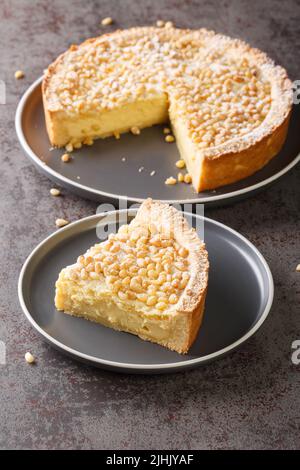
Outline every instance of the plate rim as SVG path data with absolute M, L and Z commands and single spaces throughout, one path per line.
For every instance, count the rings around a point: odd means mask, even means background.
M 69 189 L 73 187 L 85 194 L 91 194 L 98 199 L 102 197 L 115 200 L 131 201 L 137 203 L 143 202 L 146 198 L 138 198 L 129 196 L 110 193 L 89 187 L 66 177 L 45 164 L 31 148 L 27 142 L 22 127 L 22 118 L 25 106 L 30 96 L 35 89 L 40 86 L 44 76 L 41 76 L 32 83 L 23 94 L 17 106 L 15 117 L 15 125 L 16 133 L 22 148 L 27 156 L 45 173 L 49 174 L 61 183 L 62 186 L 67 186 Z M 291 162 L 281 170 L 273 175 L 259 182 L 241 189 L 224 194 L 201 198 L 175 199 L 160 199 L 163 203 L 172 204 L 179 204 L 200 203 L 205 204 L 216 203 L 219 201 L 229 202 L 240 196 L 254 192 L 274 182 L 293 168 L 300 160 L 300 151 Z
M 39 243 L 27 257 L 20 271 L 18 282 L 18 297 L 23 312 L 31 324 L 47 341 L 58 349 L 74 358 L 88 363 L 98 367 L 108 368 L 112 370 L 134 373 L 142 372 L 149 373 L 170 372 L 185 369 L 202 365 L 219 358 L 233 351 L 246 342 L 249 338 L 255 334 L 265 321 L 272 307 L 274 296 L 274 283 L 271 271 L 266 260 L 257 248 L 248 239 L 232 228 L 220 222 L 210 218 L 187 212 L 182 213 L 187 215 L 207 221 L 232 233 L 239 238 L 251 248 L 258 257 L 267 275 L 269 296 L 265 308 L 258 320 L 254 324 L 247 333 L 240 338 L 224 348 L 201 357 L 172 363 L 162 364 L 143 364 L 125 363 L 103 359 L 87 354 L 72 348 L 57 340 L 44 330 L 35 320 L 32 316 L 26 305 L 23 294 L 23 285 L 27 270 L 39 250 L 51 240 L 62 234 L 65 234 L 76 226 L 86 223 L 93 220 L 100 220 L 105 216 L 117 213 L 127 213 L 134 216 L 138 210 L 135 208 L 115 211 L 103 212 L 79 219 L 52 233 Z

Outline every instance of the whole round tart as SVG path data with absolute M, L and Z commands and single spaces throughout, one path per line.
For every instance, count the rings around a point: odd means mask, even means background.
M 130 131 L 138 135 L 142 128 L 170 120 L 180 153 L 190 175 L 196 191 L 211 189 L 243 179 L 260 169 L 277 154 L 285 141 L 292 104 L 291 83 L 284 69 L 278 66 L 262 52 L 239 40 L 229 38 L 204 29 L 196 30 L 184 30 L 173 28 L 142 27 L 119 31 L 86 41 L 78 46 L 72 46 L 49 67 L 45 74 L 42 90 L 47 130 L 52 145 L 60 147 L 65 146 L 70 151 L 85 144 L 90 146 L 95 138 L 103 138 L 113 135 L 118 139 L 121 133 Z

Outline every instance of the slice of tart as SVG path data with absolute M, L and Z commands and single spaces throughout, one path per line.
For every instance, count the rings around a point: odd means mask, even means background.
M 196 191 L 211 189 L 237 181 L 250 175 L 260 169 L 277 154 L 285 141 L 292 104 L 291 83 L 285 70 L 277 65 L 262 52 L 240 41 L 204 29 L 196 30 L 183 30 L 175 28 L 142 27 L 116 31 L 111 34 L 88 40 L 78 46 L 73 46 L 48 67 L 43 81 L 42 90 L 47 130 L 52 145 L 69 149 L 92 144 L 94 139 L 115 135 L 129 131 L 137 133 L 143 128 L 170 120 L 181 156 L 184 160 Z
M 55 305 L 57 309 L 69 314 L 97 322 L 108 327 L 137 335 L 142 339 L 154 342 L 180 353 L 186 353 L 196 338 L 202 320 L 208 281 L 208 256 L 204 244 L 199 238 L 195 230 L 189 226 L 183 215 L 173 207 L 147 199 L 140 207 L 135 218 L 127 225 L 123 225 L 116 234 L 110 234 L 107 241 L 94 245 L 72 265 L 62 270 L 56 283 Z

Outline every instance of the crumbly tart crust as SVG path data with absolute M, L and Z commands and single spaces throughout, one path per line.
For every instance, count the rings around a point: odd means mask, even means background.
M 147 199 L 141 206 L 136 216 L 129 225 L 123 225 L 116 234 L 111 234 L 107 241 L 93 246 L 72 265 L 62 270 L 56 283 L 55 305 L 57 309 L 69 314 L 85 318 L 115 329 L 132 333 L 143 339 L 157 343 L 180 353 L 186 353 L 196 338 L 202 320 L 207 289 L 209 264 L 207 251 L 204 244 L 199 238 L 195 230 L 189 226 L 184 217 L 173 207 Z
M 284 69 L 276 65 L 267 55 L 239 40 L 229 38 L 204 29 L 196 30 L 185 30 L 170 28 L 140 27 L 116 32 L 86 41 L 79 46 L 73 46 L 56 60 L 46 71 L 42 88 L 48 134 L 53 145 L 62 146 L 68 144 L 77 148 L 84 144 L 91 144 L 95 138 L 126 132 L 134 126 L 144 127 L 170 119 L 179 149 L 192 177 L 196 191 L 210 189 L 242 179 L 261 168 L 278 153 L 285 140 L 292 104 L 291 83 Z M 102 123 L 119 122 L 116 128 Z M 141 120 L 147 113 L 149 118 Z M 136 115 L 137 108 L 142 111 Z

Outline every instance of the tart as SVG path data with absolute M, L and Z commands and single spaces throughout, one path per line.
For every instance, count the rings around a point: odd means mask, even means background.
M 114 329 L 134 334 L 145 340 L 154 342 L 180 353 L 187 353 L 197 335 L 202 320 L 208 281 L 208 255 L 204 244 L 199 238 L 195 230 L 189 226 L 183 215 L 171 206 L 147 199 L 140 207 L 135 218 L 127 225 L 122 225 L 116 234 L 110 234 L 107 240 L 92 247 L 77 259 L 76 263 L 63 269 L 60 273 L 56 285 L 55 305 L 57 309 L 71 315 L 84 318 Z
M 43 80 L 42 90 L 47 130 L 52 145 L 69 149 L 78 148 L 83 144 L 91 145 L 96 138 L 103 138 L 114 135 L 118 138 L 121 133 L 131 131 L 138 134 L 142 128 L 170 120 L 180 154 L 186 165 L 196 192 L 212 189 L 243 179 L 260 169 L 277 154 L 285 141 L 292 104 L 291 83 L 284 69 L 278 66 L 262 52 L 239 40 L 229 38 L 204 29 L 196 30 L 183 30 L 170 27 L 159 28 L 149 27 L 126 29 L 88 40 L 78 46 L 73 46 L 48 67 Z

